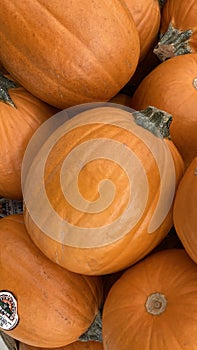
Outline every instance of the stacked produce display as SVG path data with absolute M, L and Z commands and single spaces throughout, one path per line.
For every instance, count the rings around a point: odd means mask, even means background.
M 10 350 L 155 350 L 197 350 L 197 219 L 197 60 L 196 45 L 197 1 L 174 0 L 158 1 L 154 0 L 70 1 L 50 0 L 31 1 L 1 0 L 0 5 L 0 228 L 0 335 Z

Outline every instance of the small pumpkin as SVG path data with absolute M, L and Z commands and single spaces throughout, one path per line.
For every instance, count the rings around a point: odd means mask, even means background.
M 90 341 L 84 342 L 78 341 L 60 348 L 56 348 L 53 350 L 104 350 L 102 343 L 95 341 Z M 22 343 L 19 343 L 19 350 L 51 350 L 51 348 L 47 348 L 35 347 Z
M 139 260 L 154 248 L 167 234 L 172 225 L 172 204 L 177 184 L 183 173 L 183 162 L 174 144 L 168 139 L 171 116 L 149 107 L 146 111 L 134 112 L 126 106 L 108 103 L 80 105 L 63 111 L 51 118 L 39 128 L 29 144 L 24 158 L 22 171 L 25 225 L 31 237 L 40 250 L 53 261 L 72 271 L 89 275 L 99 275 L 112 273 L 123 269 Z
M 3 248 L 1 251 L 0 279 L 1 303 L 2 301 L 2 292 L 6 304 L 7 293 L 11 293 L 9 299 L 15 306 L 17 311 L 12 313 L 14 324 L 10 325 L 10 330 L 2 321 L 1 326 L 1 330 L 15 339 L 33 346 L 47 347 L 51 348 L 64 346 L 78 340 L 78 339 L 90 326 L 97 314 L 102 300 L 102 283 L 99 277 L 89 277 L 72 273 L 54 263 L 44 256 L 34 244 L 27 233 L 22 215 L 11 215 L 1 219 L 0 232 L 0 243 Z M 13 306 L 11 310 L 15 310 Z
M 153 45 L 156 39 L 158 39 L 158 35 L 160 26 L 161 14 L 160 9 L 159 2 L 154 0 L 124 0 L 133 18 L 137 28 L 139 34 L 140 44 L 140 61 L 146 56 Z
M 197 157 L 195 157 L 190 164 L 181 180 L 176 193 L 174 205 L 173 214 L 174 225 L 177 233 L 185 249 L 192 259 L 197 263 L 197 245 L 196 241 L 197 225 L 197 218 L 196 220 L 197 212 L 197 205 L 196 207 L 197 199 Z
M 154 50 L 154 52 L 158 57 L 162 61 L 171 58 L 175 56 L 180 55 L 197 52 L 197 29 L 196 25 L 197 21 L 197 2 L 194 0 L 167 0 L 164 4 L 162 11 L 160 31 L 160 37 L 159 41 Z
M 105 302 L 103 310 L 103 339 L 104 349 L 111 350 L 126 350 L 130 349 L 135 350 L 144 349 L 159 350 L 180 350 L 184 349 L 193 350 L 197 349 L 197 340 L 196 336 L 197 328 L 197 266 L 183 249 L 170 249 L 161 251 L 151 255 L 127 270 L 112 287 Z
M 1 20 L 0 25 L 0 60 L 11 75 L 26 89 L 40 99 L 60 109 L 87 102 L 102 101 L 108 101 L 128 82 L 135 70 L 139 59 L 140 49 L 139 36 L 134 22 L 124 2 L 117 0 L 109 0 L 105 2 L 100 2 L 89 0 L 85 0 L 78 2 L 74 1 L 50 0 L 42 0 L 38 3 L 21 1 L 19 5 L 17 0 L 10 1 L 4 0 L 0 5 Z
M 196 140 L 197 130 L 197 120 L 196 116 L 197 104 L 197 53 L 194 53 L 175 57 L 160 64 L 151 72 L 145 77 L 136 90 L 131 99 L 131 107 L 137 110 L 143 109 L 150 105 L 154 106 L 171 114 L 173 118 L 170 130 L 171 138 L 173 142 L 178 149 L 187 167 L 191 161 L 197 154 L 197 144 Z
M 21 178 L 21 169 L 22 161 L 26 147 L 31 137 L 38 127 L 51 116 L 57 112 L 57 109 L 47 104 L 33 96 L 21 86 L 20 87 L 13 81 L 11 77 L 0 75 L 0 196 L 13 199 L 22 199 Z

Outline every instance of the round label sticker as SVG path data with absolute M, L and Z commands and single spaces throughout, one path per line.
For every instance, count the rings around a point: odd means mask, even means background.
M 18 321 L 17 305 L 17 301 L 16 299 L 11 292 L 5 291 L 0 291 L 0 328 L 4 330 L 10 330 L 14 328 L 17 325 Z

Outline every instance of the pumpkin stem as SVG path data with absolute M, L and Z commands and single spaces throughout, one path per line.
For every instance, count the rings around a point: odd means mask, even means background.
M 18 87 L 18 85 L 13 81 L 9 79 L 0 73 L 0 101 L 5 103 L 11 106 L 12 107 L 16 108 L 16 107 L 10 96 L 8 92 L 9 89 Z
M 166 309 L 167 304 L 167 300 L 164 294 L 158 293 L 154 293 L 150 295 L 149 295 L 147 299 L 145 304 L 146 310 L 149 313 L 153 315 L 159 315 L 163 313 Z
M 23 201 L 21 200 L 14 200 L 2 197 L 1 199 L 0 197 L 0 218 L 10 215 L 21 214 L 23 213 Z
M 137 124 L 152 132 L 152 133 L 158 137 L 163 138 L 170 138 L 170 133 L 169 128 L 172 121 L 172 116 L 168 113 L 157 108 L 155 107 L 149 106 L 144 110 L 132 113 L 136 123 Z
M 79 341 L 85 342 L 88 341 L 95 341 L 102 342 L 102 316 L 101 311 L 99 311 L 95 318 L 93 322 L 90 326 L 86 332 L 79 337 Z
M 178 29 L 174 28 L 172 24 L 170 24 L 166 33 L 162 34 L 158 43 L 154 49 L 153 51 L 156 56 L 161 60 L 159 61 L 165 61 L 165 60 L 175 56 L 191 53 L 193 51 L 190 47 L 188 42 L 193 32 L 192 30 L 188 30 L 182 31 Z

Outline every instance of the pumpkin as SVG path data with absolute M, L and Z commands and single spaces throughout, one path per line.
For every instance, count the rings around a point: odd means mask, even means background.
M 55 0 L 35 2 L 23 1 L 19 4 L 17 0 L 10 1 L 5 0 L 0 3 L 0 59 L 7 70 L 18 82 L 34 95 L 44 101 L 61 109 L 86 102 L 107 101 L 113 97 L 129 80 L 135 71 L 139 58 L 140 48 L 138 31 L 130 13 L 123 1 L 111 0 L 102 3 L 90 0 L 84 0 L 79 2 Z
M 22 214 L 11 215 L 1 219 L 0 232 L 0 241 L 2 246 L 1 255 L 0 273 L 1 277 L 0 282 L 0 300 L 5 304 L 7 299 L 12 306 L 11 311 L 8 310 L 13 318 L 11 325 L 4 315 L 5 323 L 1 322 L 2 331 L 15 339 L 33 346 L 48 347 L 60 347 L 71 343 L 77 340 L 89 327 L 98 313 L 102 298 L 102 283 L 99 277 L 89 277 L 72 273 L 55 264 L 43 255 L 34 244 L 27 233 Z
M 100 342 L 92 341 L 84 342 L 78 341 L 60 348 L 56 348 L 53 350 L 104 350 L 103 346 Z M 51 350 L 51 348 L 32 347 L 32 346 L 23 343 L 19 343 L 19 350 Z
M 191 161 L 197 154 L 197 144 L 196 140 L 197 132 L 197 120 L 196 116 L 197 104 L 197 53 L 195 54 L 191 54 L 178 56 L 164 62 L 159 65 L 143 79 L 133 95 L 131 101 L 131 107 L 137 110 L 146 108 L 147 106 L 151 105 L 170 113 L 173 117 L 173 119 L 170 130 L 171 138 L 173 142 L 178 149 L 187 167 Z
M 159 2 L 154 0 L 124 0 L 133 18 L 137 28 L 139 34 L 140 44 L 140 60 L 142 60 L 148 53 L 150 49 L 153 45 L 158 36 L 160 25 L 161 16 Z
M 172 225 L 172 205 L 177 183 L 183 172 L 183 162 L 177 150 L 171 141 L 166 139 L 168 135 L 171 116 L 164 114 L 160 111 L 150 108 L 142 112 L 135 112 L 126 106 L 108 103 L 89 103 L 62 111 L 42 125 L 30 142 L 23 161 L 22 174 L 25 224 L 28 232 L 35 243 L 44 254 L 55 262 L 72 271 L 89 275 L 100 275 L 112 273 L 123 269 L 139 260 L 156 246 L 168 232 Z
M 196 220 L 197 212 L 197 208 L 196 204 L 197 200 L 197 157 L 195 157 L 190 164 L 181 180 L 176 193 L 174 205 L 173 214 L 174 225 L 177 233 L 185 249 L 191 258 L 197 263 L 197 245 L 196 241 L 197 225 L 197 218 Z
M 159 41 L 154 50 L 154 52 L 158 57 L 162 61 L 171 58 L 175 56 L 184 54 L 193 53 L 197 51 L 197 29 L 196 25 L 197 21 L 197 2 L 194 0 L 166 0 L 164 5 L 162 9 L 161 24 L 160 29 L 160 37 Z
M 197 328 L 197 267 L 187 254 L 184 249 L 169 249 L 151 255 L 135 265 L 129 268 L 112 287 L 107 297 L 103 310 L 103 339 L 104 349 L 111 350 L 126 350 L 130 349 L 135 350 L 141 349 L 162 350 L 180 350 L 184 349 L 193 350 L 197 349 L 197 340 L 196 336 Z
M 22 87 L 17 86 L 16 83 L 6 76 L 0 75 L 0 196 L 13 199 L 22 199 L 21 180 L 21 166 L 24 153 L 27 145 L 32 135 L 39 126 L 50 117 L 57 112 L 57 109 L 47 104 L 33 96 Z

